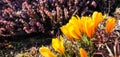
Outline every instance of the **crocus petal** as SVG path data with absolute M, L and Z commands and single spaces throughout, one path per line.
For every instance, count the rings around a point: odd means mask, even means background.
M 92 38 L 93 34 L 94 34 L 95 28 L 94 22 L 90 17 L 86 17 L 87 19 L 85 23 L 85 31 L 86 33 L 89 38 Z
M 69 23 L 73 24 L 73 25 L 77 23 L 77 18 L 74 16 L 73 15 L 69 21 Z
M 94 22 L 95 28 L 97 28 L 98 24 L 104 20 L 104 15 L 103 17 L 101 12 L 99 12 L 95 11 L 92 16 L 92 20 L 93 19 L 95 23 Z
M 64 42 L 63 38 L 60 34 L 60 43 L 62 48 L 61 49 L 61 53 L 65 55 L 65 53 Z
M 80 21 L 81 23 L 81 31 L 82 33 L 86 33 L 85 30 L 85 24 L 86 20 L 87 20 L 85 16 L 82 16 Z
M 81 19 L 78 15 L 76 15 L 78 19 L 78 26 L 81 33 L 84 33 L 83 28 L 83 26 L 84 24 L 83 25 L 84 21 L 83 22 L 84 18 L 82 15 Z
M 50 51 L 47 47 L 42 46 L 39 50 L 40 54 L 44 56 L 45 57 L 56 57 L 56 55 Z
M 80 57 L 88 57 L 87 52 L 82 48 L 81 47 L 79 51 L 80 53 Z
M 69 34 L 75 39 L 80 39 L 80 31 L 78 27 L 79 26 L 73 25 L 71 26 L 70 26 L 68 30 L 69 30 Z
M 73 40 L 72 36 L 70 35 L 68 29 L 70 25 L 71 24 L 67 24 L 61 27 L 60 28 L 62 32 L 69 40 Z

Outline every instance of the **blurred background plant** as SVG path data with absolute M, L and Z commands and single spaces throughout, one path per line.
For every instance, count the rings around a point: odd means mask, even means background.
M 92 14 L 95 11 L 99 11 L 103 13 L 106 13 L 113 16 L 113 12 L 114 12 L 116 7 L 119 7 L 119 0 L 63 0 L 65 1 L 61 0 L 1 0 L 0 3 L 1 6 L 0 11 L 0 24 L 1 26 L 0 31 L 0 36 L 4 36 L 21 35 L 34 33 L 41 32 L 39 33 L 44 33 L 45 35 L 49 35 L 54 37 L 55 36 L 58 34 L 59 34 L 59 27 L 67 23 L 71 16 L 76 14 L 80 16 L 87 15 L 87 16 Z

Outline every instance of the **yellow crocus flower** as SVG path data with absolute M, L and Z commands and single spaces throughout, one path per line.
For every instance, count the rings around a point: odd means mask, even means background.
M 81 36 L 80 31 L 81 24 L 80 23 L 79 19 L 74 16 L 73 15 L 71 19 L 70 19 L 68 24 L 70 25 L 68 29 L 69 32 L 71 36 L 75 39 L 81 39 L 80 36 Z
M 62 37 L 61 35 L 59 40 L 59 38 L 53 38 L 52 41 L 52 46 L 55 50 L 56 51 L 64 55 L 65 55 L 65 53 L 64 42 Z
M 74 16 L 73 15 L 69 21 L 70 22 L 60 28 L 64 35 L 71 40 L 76 39 L 81 39 L 80 36 L 81 36 L 80 33 L 80 28 L 81 26 L 78 19 Z
M 106 24 L 105 32 L 107 33 L 111 33 L 115 25 L 116 21 L 116 19 L 112 17 L 111 17 L 107 19 Z
M 88 57 L 87 52 L 82 48 L 81 47 L 79 51 L 80 53 L 80 57 Z
M 56 55 L 50 51 L 47 47 L 41 46 L 43 47 L 39 48 L 39 50 L 40 54 L 44 56 L 45 57 L 56 57 Z

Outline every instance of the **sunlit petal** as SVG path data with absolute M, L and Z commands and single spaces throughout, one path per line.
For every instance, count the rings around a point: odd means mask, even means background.
M 60 35 L 60 39 L 56 38 L 53 38 L 52 41 L 52 46 L 55 50 L 64 55 L 65 53 L 64 54 L 65 49 L 64 51 L 64 45 L 62 37 Z
M 73 40 L 73 39 L 69 33 L 68 29 L 70 25 L 68 24 L 65 25 L 61 27 L 60 28 L 62 32 L 68 39 Z
M 39 50 L 40 54 L 44 56 L 45 57 L 56 57 L 56 55 L 50 51 L 47 47 L 42 46 Z
M 80 31 L 78 27 L 79 26 L 73 25 L 71 26 L 70 26 L 68 30 L 69 30 L 69 34 L 74 38 L 76 39 L 80 39 Z

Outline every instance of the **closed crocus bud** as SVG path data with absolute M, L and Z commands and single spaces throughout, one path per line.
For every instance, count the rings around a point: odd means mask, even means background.
M 87 52 L 82 48 L 81 47 L 79 51 L 80 53 L 80 57 L 88 57 Z
M 105 32 L 107 33 L 111 33 L 113 29 L 114 28 L 116 23 L 116 19 L 112 17 L 111 17 L 107 19 L 106 24 Z
M 62 37 L 61 35 L 59 40 L 59 38 L 53 38 L 52 41 L 52 46 L 55 50 L 56 51 L 64 55 L 65 55 L 65 53 L 64 42 Z
M 44 56 L 45 57 L 56 57 L 56 55 L 50 51 L 47 47 L 41 46 L 43 47 L 39 48 L 39 50 L 40 54 Z
M 98 24 L 104 20 L 104 18 L 101 12 L 99 12 L 95 11 L 92 16 L 92 18 L 94 21 L 95 28 L 97 28 Z

